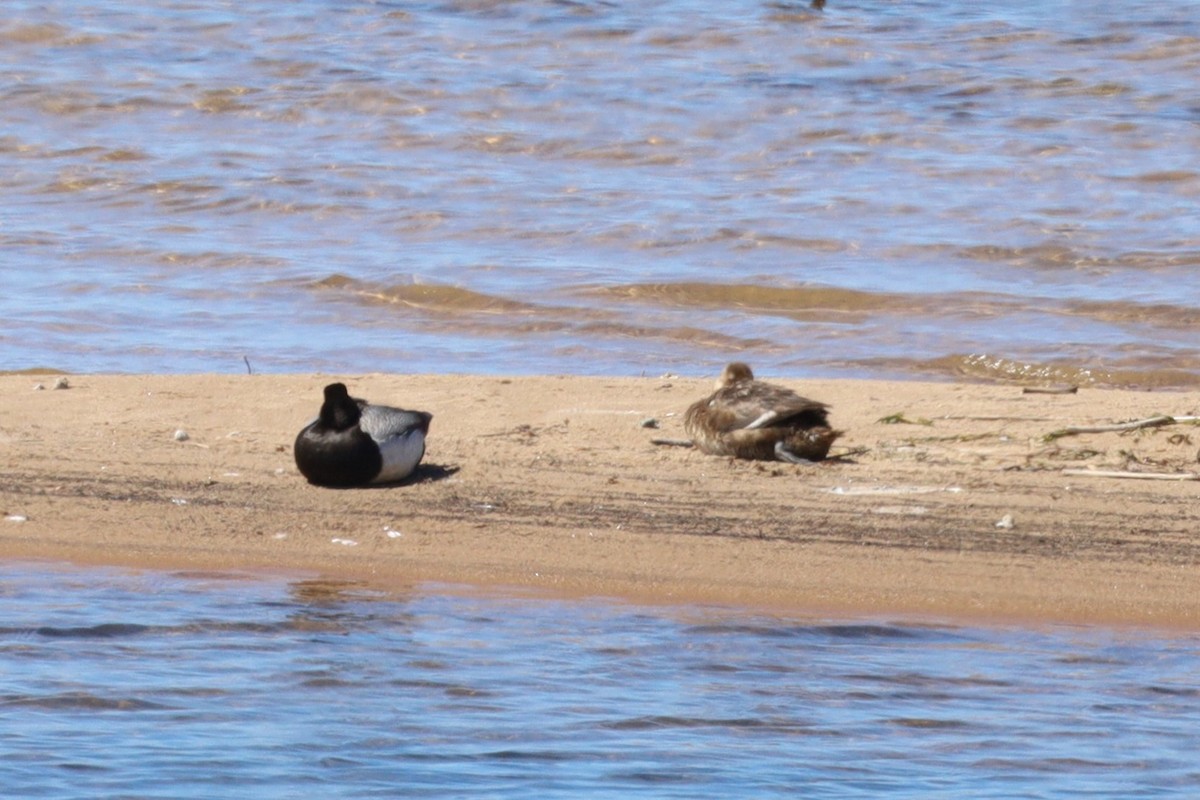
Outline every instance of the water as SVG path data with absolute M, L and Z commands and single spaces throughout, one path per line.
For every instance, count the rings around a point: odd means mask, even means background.
M 1200 792 L 1200 686 L 1195 668 L 1200 642 L 1196 637 L 1069 627 L 1026 630 L 884 620 L 806 620 L 728 608 L 666 607 L 455 592 L 429 585 L 387 594 L 361 585 L 313 578 L 234 574 L 131 571 L 11 564 L 0 567 L 0 783 L 11 797 L 560 797 L 951 797 L 1192 796 Z
M 237 372 L 336 371 L 612 374 L 711 373 L 735 355 L 769 374 L 895 377 L 1053 378 L 1120 385 L 1197 386 L 1198 370 L 1200 114 L 1193 87 L 1200 62 L 1200 18 L 1189 0 L 1014 4 L 831 2 L 822 14 L 790 1 L 615 3 L 562 0 L 391 2 L 28 2 L 12 0 L 0 25 L 0 354 L 0 370 L 46 365 L 72 371 Z

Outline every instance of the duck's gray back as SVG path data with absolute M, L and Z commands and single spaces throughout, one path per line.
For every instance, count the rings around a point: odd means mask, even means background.
M 379 443 L 394 437 L 407 435 L 416 429 L 425 433 L 432 415 L 425 412 L 404 410 L 386 406 L 367 405 L 363 408 L 359 424 L 361 429 Z

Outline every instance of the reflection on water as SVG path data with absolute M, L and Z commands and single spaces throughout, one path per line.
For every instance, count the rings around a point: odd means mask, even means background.
M 104 0 L 49 4 L 13 0 L 0 24 L 0 235 L 7 290 L 0 298 L 0 370 L 46 365 L 72 371 L 231 372 L 249 359 L 260 370 L 613 374 L 712 373 L 735 352 L 767 373 L 1032 379 L 1046 370 L 1092 382 L 1150 386 L 1197 386 L 1200 235 L 1195 209 L 1200 186 L 1200 109 L 1194 97 L 1200 21 L 1188 0 L 1133 0 L 1119 4 L 834 3 L 670 0 L 649 4 L 521 1 L 347 4 L 319 0 L 210 6 L 174 1 L 138 5 Z
M 12 564 L 0 568 L 0 782 L 13 797 L 137 796 L 380 797 L 414 796 L 565 797 L 1025 796 L 1195 794 L 1200 791 L 1200 687 L 1195 668 L 1198 638 L 1083 628 L 987 629 L 887 621 L 791 620 L 728 608 L 650 608 L 620 603 L 453 593 L 424 585 L 396 595 L 338 581 L 211 573 L 159 573 Z

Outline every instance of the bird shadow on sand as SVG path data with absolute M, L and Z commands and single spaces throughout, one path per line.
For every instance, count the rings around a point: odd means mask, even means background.
M 388 490 L 423 483 L 429 483 L 447 479 L 459 471 L 460 467 L 453 465 L 421 464 L 407 477 L 399 481 L 353 486 L 328 486 L 322 487 L 341 491 L 352 490 Z
M 377 485 L 371 488 L 388 488 L 440 481 L 449 478 L 459 471 L 460 467 L 456 465 L 423 464 L 417 466 L 413 473 L 403 480 L 391 483 Z

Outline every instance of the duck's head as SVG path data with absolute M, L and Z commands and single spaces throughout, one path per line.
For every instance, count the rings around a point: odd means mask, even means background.
M 320 413 L 320 421 L 325 427 L 337 430 L 343 430 L 351 427 L 358 423 L 361 415 L 359 404 L 349 396 L 347 388 L 343 383 L 338 382 L 327 385 L 324 390 L 324 401 Z
M 753 380 L 753 374 L 750 367 L 746 364 L 742 362 L 731 362 L 724 369 L 716 384 L 716 389 L 720 389 L 734 384 L 743 381 Z

